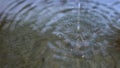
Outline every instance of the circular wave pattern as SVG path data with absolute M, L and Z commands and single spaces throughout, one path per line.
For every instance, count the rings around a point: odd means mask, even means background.
M 116 39 L 118 35 L 116 31 L 119 31 L 119 21 L 118 23 L 119 17 L 119 13 L 112 8 L 104 4 L 96 3 L 98 2 L 89 1 L 87 2 L 83 1 L 76 4 L 69 4 L 62 7 L 58 8 L 60 10 L 58 11 L 52 11 L 55 13 L 50 21 L 46 23 L 45 27 L 43 27 L 42 32 L 44 33 L 48 33 L 48 34 L 57 36 L 59 38 L 56 40 L 52 40 L 52 39 L 47 42 L 48 44 L 48 46 L 54 54 L 53 53 L 53 58 L 54 58 L 65 61 L 68 60 L 68 62 L 73 61 L 72 58 L 90 60 L 95 59 L 96 61 L 99 59 L 103 59 L 105 57 L 109 58 L 110 59 L 105 59 L 107 61 L 101 60 L 100 60 L 101 62 L 99 62 L 101 67 L 101 63 L 104 67 L 108 68 L 106 67 L 114 68 L 115 66 L 113 58 L 107 50 L 107 48 L 114 46 L 110 41 L 112 41 Z M 99 57 L 97 60 L 94 58 L 98 57 L 99 54 Z M 91 63 L 89 62 L 84 62 L 89 64 Z M 107 63 L 109 64 L 103 64 L 104 63 L 103 62 Z M 110 64 L 112 65 L 108 66 Z M 85 61 L 81 62 L 82 63 Z M 85 66 L 84 63 L 83 65 Z M 78 66 L 80 66 L 79 64 Z M 94 65 L 93 67 L 95 67 Z M 110 60 L 112 61 L 109 61 Z M 111 63 L 112 62 L 114 63 Z
M 109 68 L 117 68 L 116 64 L 117 60 L 111 54 L 108 49 L 113 47 L 114 46 L 113 42 L 117 39 L 119 39 L 120 19 L 120 13 L 110 6 L 100 3 L 93 1 L 87 1 L 89 0 L 84 1 L 74 0 L 76 1 L 69 0 L 71 1 L 63 0 L 56 1 L 54 0 L 37 0 L 33 1 L 27 0 L 15 1 L 14 3 L 14 0 L 8 5 L 8 9 L 4 9 L 4 10 L 0 12 L 5 12 L 1 15 L 0 19 L 1 23 L 0 24 L 0 29 L 2 25 L 2 30 L 7 29 L 14 32 L 19 27 L 21 28 L 26 25 L 28 25 L 32 30 L 38 32 L 40 36 L 41 34 L 43 38 L 48 40 L 44 40 L 46 44 L 39 44 L 40 46 L 44 45 L 49 50 L 46 50 L 50 52 L 50 55 L 46 55 L 49 57 L 44 61 L 48 62 L 52 62 L 57 60 L 58 64 L 58 68 L 60 67 L 63 68 Z M 47 68 L 51 66 L 50 68 L 55 68 L 54 64 L 51 63 L 46 66 L 41 64 L 43 68 Z M 61 61 L 60 65 L 58 61 Z M 71 64 L 75 64 L 72 67 Z M 63 66 L 61 66 L 62 63 Z
M 114 8 L 110 8 L 109 6 L 95 2 L 89 1 L 90 2 L 85 2 L 83 1 L 76 5 L 67 5 L 60 10 L 59 9 L 59 13 L 55 12 L 56 13 L 52 19 L 48 22 L 42 30 L 42 32 L 47 32 L 53 35 L 59 36 L 57 37 L 60 39 L 53 41 L 50 40 L 48 43 L 48 45 L 53 51 L 54 49 L 54 52 L 59 54 L 59 53 L 65 56 L 67 53 L 67 57 L 76 57 L 80 58 L 80 57 L 88 59 L 88 58 L 92 58 L 96 53 L 94 53 L 95 51 L 99 53 L 100 52 L 102 52 L 102 54 L 107 53 L 105 52 L 106 48 L 110 46 L 109 41 L 109 37 L 113 36 L 116 32 L 115 33 L 114 29 L 117 30 L 116 27 L 113 26 L 119 22 L 113 22 L 117 16 L 115 13 L 118 13 L 112 9 Z M 98 48 L 99 51 L 96 51 L 96 48 Z M 59 17 L 61 18 L 58 18 Z

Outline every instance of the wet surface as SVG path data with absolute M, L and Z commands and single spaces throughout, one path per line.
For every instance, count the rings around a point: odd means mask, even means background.
M 0 57 L 0 68 L 54 68 L 120 68 L 120 64 L 119 66 L 120 60 L 120 39 L 119 35 L 120 31 L 120 13 L 119 8 L 120 4 L 118 0 L 112 0 L 114 1 L 108 0 L 101 1 L 93 0 L 18 0 L 10 0 L 12 1 L 6 0 L 1 0 L 0 3 Z

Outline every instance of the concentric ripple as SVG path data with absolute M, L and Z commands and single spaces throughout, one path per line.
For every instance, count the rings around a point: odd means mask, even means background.
M 66 5 L 63 7 L 57 8 L 60 10 L 55 11 L 55 10 L 53 11 L 55 14 L 49 22 L 45 24 L 45 25 L 42 30 L 43 33 L 49 33 L 50 35 L 54 35 L 58 37 L 58 39 L 53 41 L 52 38 L 50 41 L 49 39 L 48 45 L 57 55 L 62 54 L 62 56 L 66 56 L 67 53 L 67 57 L 76 57 L 80 58 L 80 57 L 88 59 L 89 58 L 93 58 L 96 54 L 101 53 L 104 55 L 107 55 L 106 51 L 105 51 L 107 47 L 112 46 L 109 44 L 109 40 L 114 40 L 114 37 L 113 39 L 109 38 L 116 34 L 115 30 L 117 30 L 115 26 L 114 28 L 113 22 L 116 26 L 117 22 L 116 23 L 112 21 L 118 16 L 114 13 L 118 13 L 115 11 L 110 7 L 106 5 L 91 1 L 85 2 L 85 1 L 75 4 L 70 4 Z M 99 51 L 96 51 L 97 50 Z
M 112 4 L 113 6 L 106 4 L 101 3 L 94 0 L 57 0 L 22 0 L 16 1 L 18 0 L 12 0 L 7 3 L 3 0 L 2 0 L 0 3 L 4 8 L 3 7 L 0 11 L 0 30 L 1 30 L 0 34 L 0 38 L 1 38 L 5 37 L 4 42 L 0 42 L 6 44 L 4 45 L 9 46 L 11 47 L 7 49 L 15 48 L 16 50 L 13 49 L 13 52 L 19 51 L 20 55 L 26 60 L 25 63 L 26 65 L 22 67 L 25 67 L 31 65 L 31 67 L 30 68 L 79 68 L 119 68 L 120 66 L 119 65 L 120 61 L 118 60 L 120 56 L 118 52 L 120 48 L 116 49 L 115 46 L 119 47 L 118 43 L 120 38 L 119 36 L 120 24 L 120 11 L 117 10 L 115 6 L 116 2 Z M 2 1 L 7 4 L 5 6 L 4 4 L 3 6 Z M 31 64 L 33 63 L 33 65 L 35 61 L 35 64 L 33 67 Z M 26 55 L 27 53 L 27 58 L 23 55 Z M 36 62 L 36 59 L 40 59 Z M 32 62 L 28 63 L 28 62 L 32 60 Z M 18 68 L 21 68 L 20 64 Z M 9 35 L 7 37 L 7 34 L 11 34 Z M 117 39 L 117 44 L 116 42 Z

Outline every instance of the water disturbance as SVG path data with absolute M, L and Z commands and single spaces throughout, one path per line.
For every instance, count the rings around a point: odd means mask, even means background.
M 114 1 L 108 0 L 101 1 L 95 0 L 1 0 L 0 3 L 0 68 L 54 68 L 120 68 L 120 34 L 120 9 L 119 11 L 120 1 L 118 0 L 112 0 Z

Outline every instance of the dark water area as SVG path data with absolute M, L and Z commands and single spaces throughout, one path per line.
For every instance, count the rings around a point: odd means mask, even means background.
M 120 1 L 118 0 L 99 0 L 101 1 L 95 0 L 0 0 L 0 68 L 120 68 L 120 14 Z

